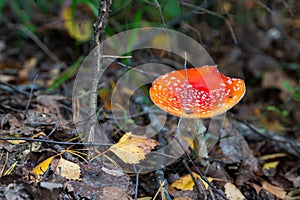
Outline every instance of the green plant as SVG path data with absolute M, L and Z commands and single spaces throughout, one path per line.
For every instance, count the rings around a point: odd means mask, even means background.
M 283 84 L 286 90 L 290 92 L 291 94 L 291 98 L 300 103 L 300 85 L 298 85 L 294 87 L 291 86 L 288 82 L 284 82 Z
M 285 110 L 286 109 L 281 109 L 277 107 L 273 106 L 268 106 L 267 109 L 269 111 L 275 112 L 276 114 L 282 118 L 284 118 L 288 116 L 289 115 L 289 111 Z

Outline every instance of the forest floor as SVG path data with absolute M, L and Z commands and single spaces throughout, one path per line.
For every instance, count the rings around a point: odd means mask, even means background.
M 162 169 L 139 174 L 138 181 L 135 173 L 126 173 L 116 166 L 109 155 L 103 156 L 97 148 L 88 145 L 77 131 L 73 119 L 72 95 L 74 82 L 80 64 L 91 48 L 91 36 L 84 42 L 78 42 L 78 38 L 82 37 L 78 31 L 71 31 L 62 12 L 68 5 L 61 5 L 61 9 L 48 11 L 47 15 L 33 5 L 35 12 L 31 22 L 34 27 L 23 24 L 7 4 L 1 17 L 0 26 L 0 199 L 134 199 L 135 195 L 140 199 L 169 199 L 284 199 L 293 200 L 300 199 L 300 23 L 300 1 L 296 1 L 290 6 L 279 1 L 268 7 L 258 1 L 245 1 L 246 3 L 230 3 L 222 10 L 217 5 L 210 8 L 215 13 L 211 15 L 196 7 L 184 5 L 186 13 L 194 13 L 185 18 L 179 16 L 174 25 L 166 25 L 171 29 L 181 32 L 201 43 L 217 65 L 220 71 L 228 76 L 242 78 L 246 84 L 247 91 L 243 99 L 234 108 L 227 112 L 224 126 L 220 131 L 221 138 L 205 158 L 199 158 L 195 152 L 194 145 L 187 149 L 185 154 L 171 164 Z M 120 77 L 128 71 L 145 62 L 144 57 L 170 59 L 166 52 L 150 50 L 133 52 L 131 59 L 113 63 L 105 72 L 98 88 L 98 120 L 101 125 L 101 129 L 109 138 L 110 142 L 117 143 L 125 133 L 113 117 L 113 112 L 119 112 L 118 107 L 110 105 L 112 91 Z M 135 97 L 142 97 L 143 102 L 132 97 L 130 111 L 134 118 L 125 120 L 129 123 L 149 124 L 149 113 L 144 111 L 152 105 L 148 92 L 151 84 L 146 84 L 142 89 L 134 93 Z M 111 14 L 108 24 L 107 38 L 112 34 L 125 29 L 120 27 L 120 19 L 133 19 L 125 10 Z M 177 117 L 168 115 L 165 131 L 171 136 L 178 122 Z M 79 11 L 81 22 L 86 24 L 85 19 L 94 19 L 93 14 L 82 4 Z M 154 20 L 146 10 L 141 20 Z M 138 4 L 130 10 L 135 13 L 142 6 Z M 205 119 L 203 124 L 208 126 L 213 120 Z M 209 185 L 199 177 L 204 176 Z M 165 186 L 161 184 L 163 180 L 167 180 Z M 154 24 L 143 23 L 149 26 Z

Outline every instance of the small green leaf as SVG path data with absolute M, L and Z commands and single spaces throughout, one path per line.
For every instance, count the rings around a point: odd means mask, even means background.
M 179 1 L 177 0 L 168 0 L 165 5 L 163 11 L 164 13 L 167 18 L 171 18 L 172 19 L 177 17 L 181 15 L 181 11 Z

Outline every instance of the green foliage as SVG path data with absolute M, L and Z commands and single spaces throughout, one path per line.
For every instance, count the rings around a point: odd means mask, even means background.
M 7 0 L 2 0 L 4 1 L 0 1 L 0 21 L 1 23 L 1 19 L 3 11 L 3 10 L 7 2 L 5 1 Z
M 280 109 L 274 106 L 268 106 L 267 109 L 268 111 L 272 111 L 276 113 L 276 114 L 282 118 L 284 118 L 288 116 L 289 114 L 289 112 L 283 109 Z
M 170 18 L 172 18 L 170 19 L 175 18 L 181 15 L 181 11 L 180 7 L 179 2 L 178 0 L 168 0 L 165 5 L 163 11 L 163 13 L 166 18 L 166 19 Z
M 292 87 L 288 82 L 284 82 L 283 86 L 287 89 L 286 90 L 290 92 L 291 93 L 291 97 L 296 101 L 300 102 L 300 85 L 295 86 L 297 87 Z

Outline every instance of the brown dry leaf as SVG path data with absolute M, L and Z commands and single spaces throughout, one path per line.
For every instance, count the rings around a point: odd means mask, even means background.
M 257 195 L 258 194 L 260 193 L 260 192 L 263 188 L 260 186 L 254 183 L 250 182 L 249 183 L 255 190 Z
M 5 83 L 7 83 L 16 79 L 16 77 L 14 76 L 2 74 L 0 74 L 0 80 Z
M 139 198 L 136 200 L 152 200 L 152 197 L 141 197 L 143 198 Z
M 296 166 L 293 168 L 285 174 L 285 179 L 286 177 L 289 181 L 293 182 L 294 187 L 299 188 L 300 190 L 300 173 L 299 175 L 300 166 Z M 299 194 L 300 196 L 300 191 Z
M 66 99 L 66 97 L 58 95 L 38 95 L 37 98 L 37 102 L 43 106 L 38 108 L 43 112 L 46 111 L 45 113 L 49 113 L 50 110 L 51 112 L 52 113 L 58 115 L 59 118 L 62 118 L 60 111 L 60 105 L 59 101 L 62 100 Z M 45 110 L 43 108 L 44 106 Z
M 236 186 L 230 182 L 228 182 L 224 185 L 226 197 L 231 200 L 242 200 L 247 199 L 244 196 Z
M 298 188 L 294 188 L 296 189 L 292 189 L 287 195 L 285 200 L 299 200 L 300 198 L 300 189 Z
M 193 200 L 193 199 L 189 197 L 185 197 L 181 196 L 180 197 L 176 197 L 172 200 Z
M 283 188 L 278 187 L 269 183 L 266 181 L 262 181 L 262 187 L 267 191 L 278 197 L 282 199 L 285 199 L 286 195 L 286 193 Z
M 101 194 L 100 199 L 104 199 L 117 200 L 132 200 L 132 199 L 129 195 L 128 197 L 127 191 L 117 187 L 113 186 L 109 186 L 107 187 L 103 187 L 101 190 Z
M 58 163 L 56 169 L 55 173 L 70 180 L 81 180 L 80 176 L 81 172 L 80 167 L 78 164 L 72 162 L 65 159 L 61 158 Z
M 265 128 L 270 131 L 279 132 L 284 132 L 285 128 L 285 126 L 277 120 L 273 120 L 271 121 L 266 121 L 266 123 L 264 125 Z
M 252 152 L 246 140 L 245 139 L 236 129 L 232 128 L 226 128 L 221 130 L 221 135 L 220 146 L 223 153 L 228 160 L 229 161 L 233 163 L 242 161 L 245 164 L 247 164 L 247 168 L 251 171 L 257 171 L 258 169 L 258 162 L 257 158 L 253 156 Z
M 265 73 L 262 78 L 262 82 L 261 84 L 262 88 L 277 88 L 281 90 L 280 96 L 281 100 L 286 101 L 290 95 L 290 92 L 285 88 L 284 83 L 287 82 L 290 86 L 295 87 L 296 87 L 297 83 L 281 69 L 280 68 L 276 68 L 271 70 L 270 70 Z
M 28 81 L 28 75 L 31 69 L 34 69 L 32 68 L 36 67 L 37 63 L 38 63 L 38 59 L 34 57 L 31 58 L 24 63 L 23 69 L 20 70 L 18 75 L 18 79 L 20 83 L 24 83 Z
M 136 164 L 140 162 L 141 160 L 145 159 L 146 155 L 147 154 L 151 152 L 151 150 L 159 144 L 157 141 L 143 136 L 140 136 L 134 135 L 129 132 L 122 136 L 122 137 L 117 144 L 113 145 L 108 149 L 115 154 L 124 162 L 130 164 Z
M 33 168 L 32 173 L 39 175 L 43 175 L 47 170 L 48 168 L 55 156 L 52 156 L 48 158 L 43 161 Z
M 285 18 L 285 23 L 287 27 L 291 27 L 298 28 L 299 30 L 300 26 L 300 19 L 291 19 L 287 18 L 286 20 Z

